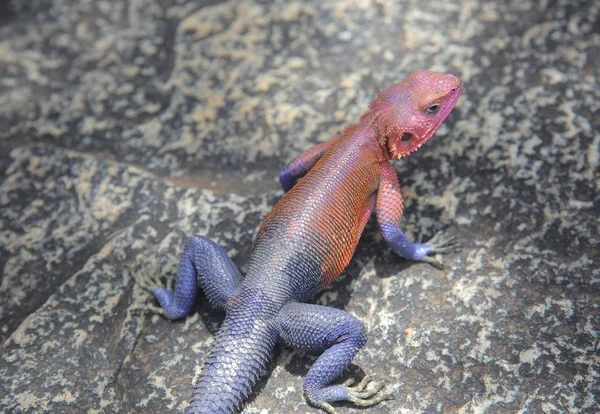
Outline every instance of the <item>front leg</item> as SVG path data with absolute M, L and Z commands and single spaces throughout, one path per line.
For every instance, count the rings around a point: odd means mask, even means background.
M 380 393 L 385 383 L 378 384 L 367 390 L 370 379 L 366 376 L 357 386 L 351 386 L 353 381 L 349 380 L 339 385 L 331 383 L 340 376 L 366 342 L 367 338 L 364 326 L 358 319 L 346 312 L 337 309 L 324 306 L 300 303 L 290 303 L 282 308 L 276 320 L 276 328 L 280 338 L 286 345 L 296 348 L 317 351 L 324 351 L 307 373 L 304 383 L 304 392 L 309 402 L 331 414 L 336 414 L 330 402 L 346 401 L 362 407 L 372 406 L 393 397 L 388 394 Z
M 435 236 L 427 243 L 414 243 L 399 229 L 398 224 L 402 215 L 403 205 L 401 191 L 396 172 L 392 165 L 388 162 L 381 163 L 381 175 L 377 198 L 376 211 L 377 219 L 384 238 L 390 246 L 396 253 L 405 258 L 410 260 L 427 262 L 438 268 L 443 268 L 442 262 L 438 259 L 428 255 L 439 253 L 446 253 L 458 251 L 460 247 L 455 238 L 450 238 L 444 237 L 439 234 Z
M 289 191 L 297 182 L 302 177 L 312 168 L 321 157 L 330 143 L 323 143 L 314 146 L 308 149 L 301 154 L 285 168 L 280 172 L 279 177 L 280 182 L 285 192 Z

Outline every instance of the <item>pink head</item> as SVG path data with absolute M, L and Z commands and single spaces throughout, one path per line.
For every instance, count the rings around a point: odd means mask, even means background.
M 403 157 L 415 151 L 431 137 L 447 117 L 456 104 L 463 90 L 463 86 L 461 82 L 456 76 L 428 71 L 422 71 L 411 74 L 407 79 L 381 91 L 370 106 L 370 110 L 360 119 L 364 122 L 371 121 L 376 128 L 378 142 L 384 147 L 391 158 L 398 158 Z

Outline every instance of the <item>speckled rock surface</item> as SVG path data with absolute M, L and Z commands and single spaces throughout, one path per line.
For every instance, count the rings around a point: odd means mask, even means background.
M 366 411 L 339 405 L 339 413 L 492 412 L 598 412 L 600 408 L 600 194 L 600 86 L 600 3 L 592 1 L 429 2 L 395 1 L 300 2 L 153 0 L 108 1 L 36 0 L 0 4 L 0 341 L 0 412 L 182 412 L 221 317 L 200 298 L 192 316 L 177 322 L 130 311 L 133 306 L 152 302 L 133 282 L 125 266 L 139 269 L 138 260 L 167 274 L 173 271 L 187 236 L 205 234 L 224 246 L 243 271 L 256 227 L 280 195 L 276 179 L 279 168 L 309 146 L 329 139 L 358 117 L 378 90 L 416 70 L 429 69 L 458 74 L 466 84 L 466 92 L 445 126 L 417 153 L 396 164 L 407 204 L 402 226 L 408 233 L 426 239 L 442 229 L 460 238 L 464 252 L 445 257 L 445 271 L 399 259 L 386 246 L 373 222 L 367 226 L 355 257 L 339 281 L 314 300 L 346 310 L 366 322 L 370 339 L 347 374 L 359 377 L 365 372 L 386 382 L 397 398 Z M 302 399 L 301 382 L 316 355 L 281 348 L 244 412 L 265 414 L 317 412 Z

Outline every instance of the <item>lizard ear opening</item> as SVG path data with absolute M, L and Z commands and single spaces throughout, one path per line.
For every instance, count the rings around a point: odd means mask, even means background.
M 411 131 L 401 131 L 392 131 L 387 133 L 384 137 L 386 148 L 391 158 L 397 159 L 405 156 L 418 149 L 420 140 L 418 135 Z
M 414 135 L 412 133 L 408 132 L 404 132 L 401 137 L 401 141 L 403 142 L 407 142 L 412 140 L 414 137 Z

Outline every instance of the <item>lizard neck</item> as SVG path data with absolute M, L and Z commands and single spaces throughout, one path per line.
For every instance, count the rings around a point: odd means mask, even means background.
M 368 115 L 363 115 L 360 122 L 349 126 L 345 129 L 343 134 L 336 139 L 340 139 L 340 146 L 343 148 L 357 148 L 360 156 L 368 155 L 372 155 L 377 162 L 389 161 L 391 158 L 390 154 L 386 147 L 386 142 L 380 135 L 377 126 L 377 117 L 368 113 L 369 118 L 363 121 L 363 118 Z

